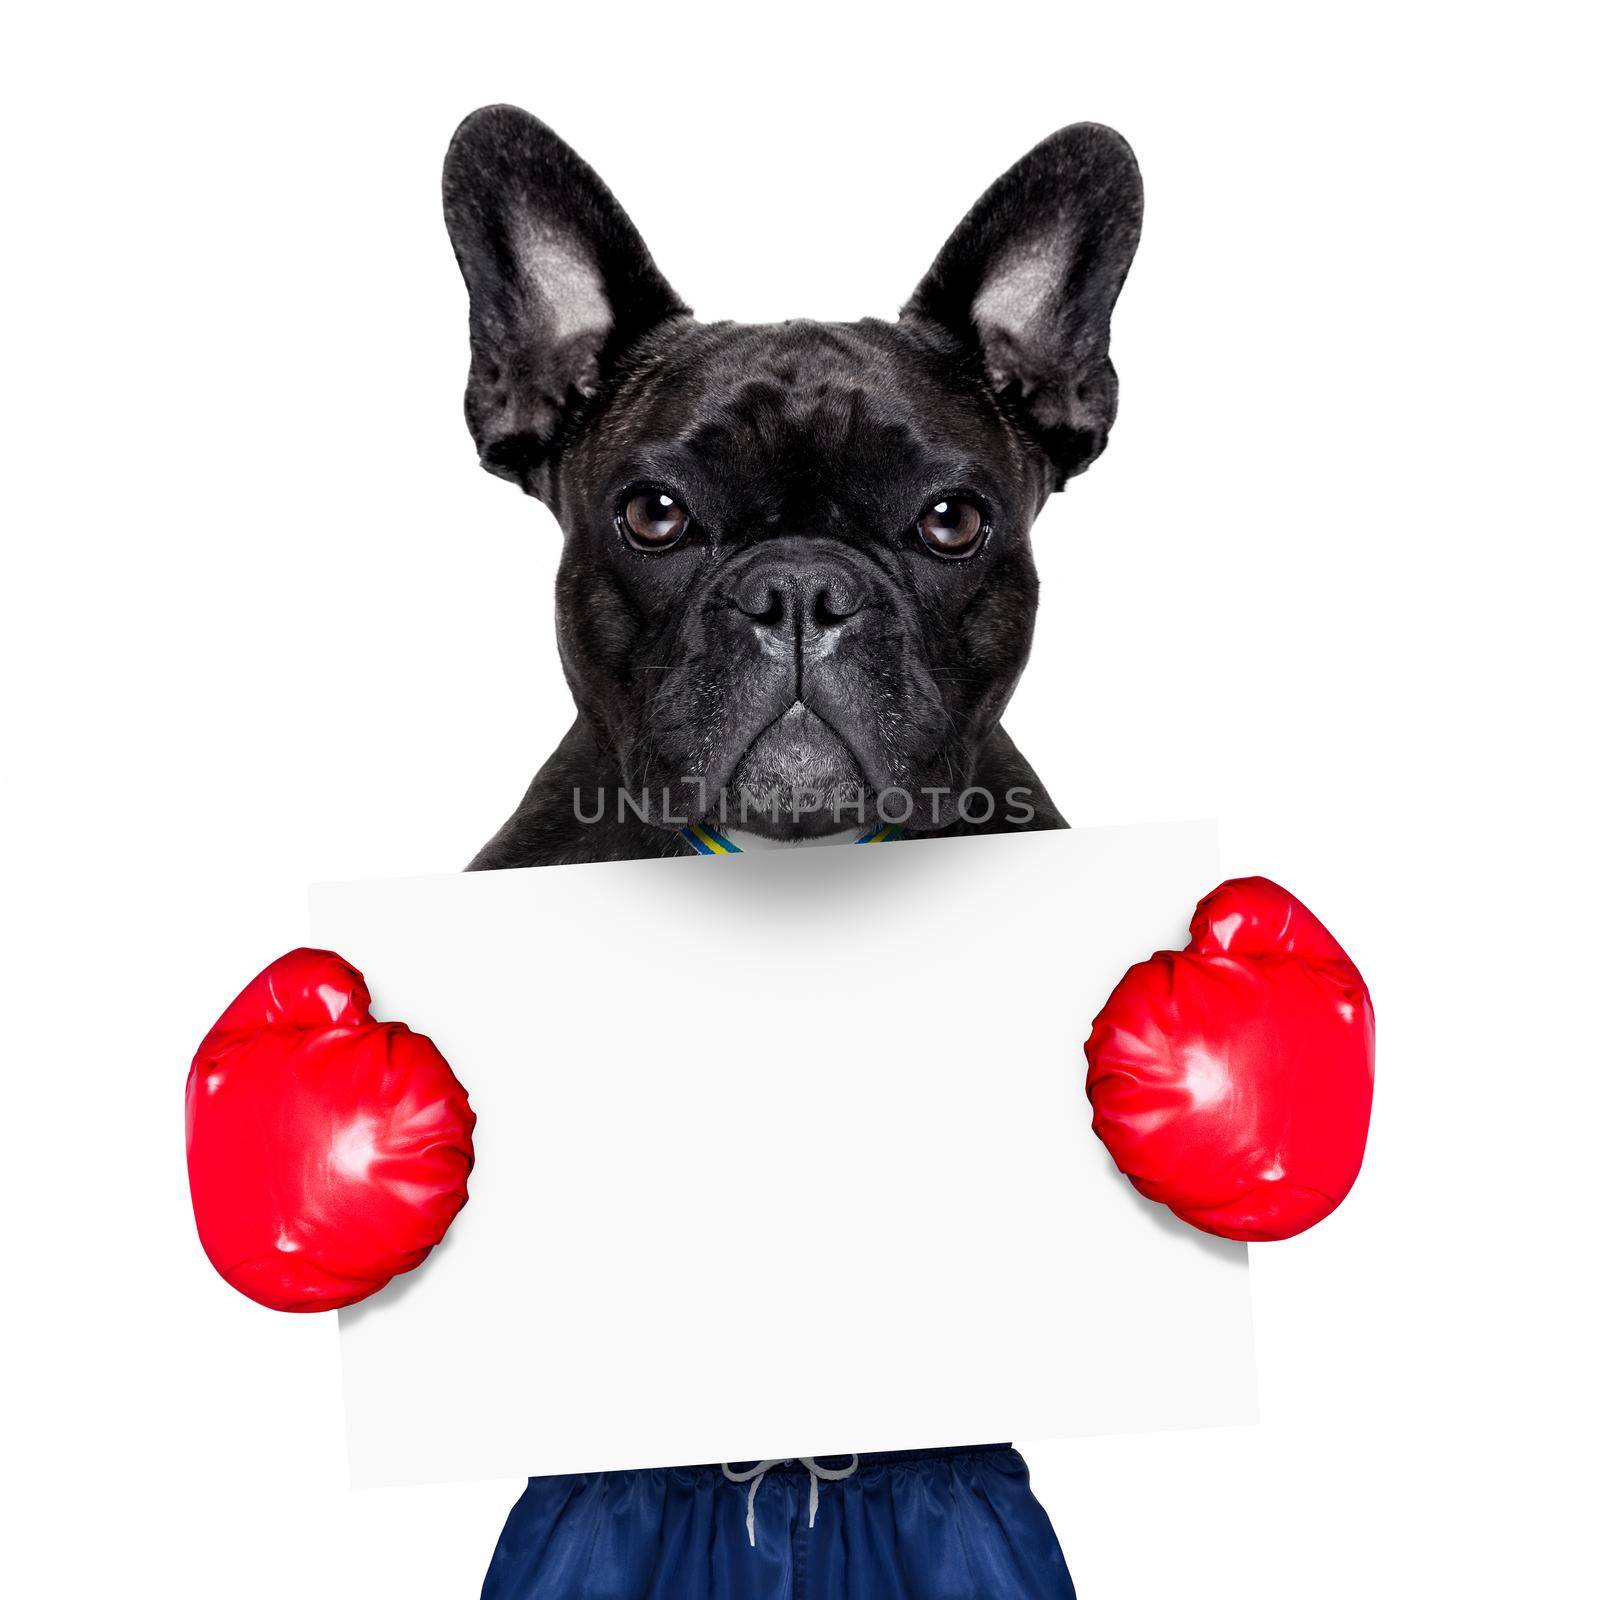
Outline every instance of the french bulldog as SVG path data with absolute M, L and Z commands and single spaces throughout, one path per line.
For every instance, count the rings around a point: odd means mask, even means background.
M 912 836 L 1066 826 L 1000 721 L 1029 654 L 1039 589 L 1029 531 L 1046 498 L 1099 457 L 1118 408 L 1109 323 L 1139 239 L 1143 191 L 1134 155 L 1115 131 L 1083 122 L 1048 137 L 992 185 L 955 230 L 895 321 L 701 323 L 667 283 L 625 212 L 593 171 L 541 121 L 512 106 L 489 106 L 467 117 L 450 144 L 443 175 L 444 215 L 470 298 L 466 418 L 483 466 L 548 505 L 565 535 L 556 586 L 557 642 L 577 717 L 510 817 L 470 864 L 476 869 L 684 854 L 691 823 L 783 843 L 890 825 Z

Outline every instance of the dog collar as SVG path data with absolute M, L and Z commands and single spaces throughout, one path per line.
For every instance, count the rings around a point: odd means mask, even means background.
M 697 824 L 681 829 L 681 836 L 695 854 L 708 856 L 747 853 L 733 839 L 709 826 Z M 892 842 L 900 838 L 904 831 L 902 825 L 887 825 L 877 829 L 869 830 L 853 840 L 853 844 L 862 845 Z

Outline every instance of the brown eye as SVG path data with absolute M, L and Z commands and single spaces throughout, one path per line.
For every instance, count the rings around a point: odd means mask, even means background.
M 627 501 L 617 521 L 629 543 L 637 549 L 650 551 L 663 550 L 679 542 L 688 531 L 690 520 L 686 510 L 676 497 L 666 490 L 652 488 L 633 494 Z
M 935 555 L 955 559 L 973 554 L 980 545 L 986 526 L 984 513 L 971 501 L 948 496 L 937 501 L 924 512 L 917 524 L 917 531 L 926 547 Z

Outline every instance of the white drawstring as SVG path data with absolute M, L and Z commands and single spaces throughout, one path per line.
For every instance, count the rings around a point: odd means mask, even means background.
M 761 1461 L 745 1471 L 735 1472 L 727 1462 L 721 1466 L 727 1480 L 735 1484 L 750 1483 L 747 1498 L 746 1525 L 750 1546 L 756 1545 L 755 1519 L 756 1495 L 768 1471 L 793 1459 L 807 1470 L 810 1482 L 808 1528 L 814 1527 L 819 1503 L 819 1480 L 840 1481 L 854 1475 L 859 1465 L 859 1457 L 851 1454 L 849 1466 L 841 1469 L 832 1469 L 819 1465 L 815 1458 L 783 1458 Z

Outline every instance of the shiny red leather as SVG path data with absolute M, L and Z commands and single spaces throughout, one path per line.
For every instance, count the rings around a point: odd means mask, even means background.
M 191 1066 L 186 1097 L 188 1164 L 193 1208 L 202 1245 L 216 1270 L 236 1289 L 265 1306 L 286 1311 L 329 1310 L 361 1300 L 423 1261 L 466 1201 L 475 1118 L 464 1090 L 433 1043 L 399 1023 L 374 1021 L 363 975 L 333 952 L 298 949 L 276 960 L 242 991 L 203 1040 Z
M 1325 1218 L 1346 1197 L 1361 1167 L 1371 1110 L 1375 1057 L 1375 1017 L 1365 982 L 1342 948 L 1304 904 L 1267 879 L 1228 880 L 1198 904 L 1185 951 L 1158 953 L 1126 973 L 1095 1020 L 1085 1046 L 1094 1129 L 1135 1187 L 1201 1230 L 1239 1241 L 1290 1238 Z

